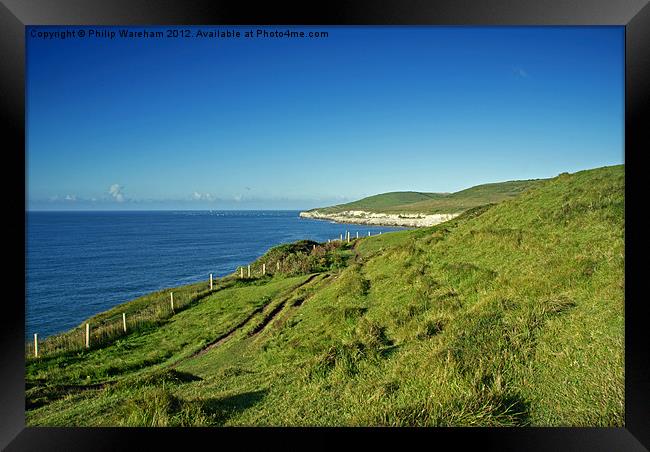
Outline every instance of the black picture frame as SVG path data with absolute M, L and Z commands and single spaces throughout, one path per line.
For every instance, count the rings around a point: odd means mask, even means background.
M 257 438 L 265 441 L 272 437 L 286 446 L 337 445 L 339 440 L 332 429 L 187 429 L 41 428 L 25 427 L 24 331 L 25 327 L 25 286 L 20 263 L 25 264 L 25 242 L 16 238 L 21 231 L 25 239 L 26 204 L 25 101 L 25 27 L 31 25 L 171 25 L 191 24 L 365 25 L 615 25 L 625 26 L 625 130 L 626 226 L 625 341 L 625 428 L 554 428 L 336 429 L 336 433 L 352 434 L 362 441 L 383 441 L 405 431 L 433 447 L 439 447 L 440 440 L 453 442 L 455 448 L 472 444 L 483 449 L 514 450 L 646 450 L 650 445 L 650 380 L 648 344 L 650 340 L 643 308 L 645 300 L 639 296 L 642 267 L 634 264 L 642 254 L 644 235 L 639 229 L 641 210 L 629 207 L 641 187 L 637 173 L 641 171 L 642 143 L 647 136 L 650 99 L 650 8 L 647 0 L 560 0 L 546 1 L 532 0 L 342 1 L 306 2 L 296 5 L 269 2 L 254 4 L 245 1 L 117 0 L 0 0 L 0 98 L 3 126 L 3 158 L 5 193 L 12 193 L 5 200 L 6 241 L 11 245 L 9 255 L 5 257 L 5 298 L 2 308 L 0 370 L 0 448 L 8 450 L 126 450 L 147 444 L 147 450 L 180 442 L 206 440 L 209 447 L 226 447 L 226 437 L 237 436 L 237 447 L 246 447 Z M 16 184 L 23 187 L 22 198 L 16 194 Z M 293 433 L 309 433 L 296 440 Z M 300 444 L 308 438 L 311 445 Z

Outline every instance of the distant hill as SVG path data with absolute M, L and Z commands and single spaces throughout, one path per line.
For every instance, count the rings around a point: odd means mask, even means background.
M 515 197 L 527 189 L 538 184 L 545 179 L 533 179 L 484 184 L 453 193 L 428 193 L 407 191 L 403 192 L 391 192 L 372 196 L 348 203 L 322 208 L 312 209 L 307 212 L 317 211 L 325 214 L 329 214 L 353 210 L 360 210 L 378 213 L 412 213 L 435 214 L 459 213 L 471 208 L 498 202 Z

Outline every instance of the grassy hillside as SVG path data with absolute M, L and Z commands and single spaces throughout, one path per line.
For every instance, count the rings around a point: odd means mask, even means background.
M 323 213 L 335 213 L 350 210 L 360 210 L 379 213 L 424 213 L 428 214 L 451 213 L 459 213 L 471 208 L 492 203 L 497 203 L 517 196 L 525 190 L 536 185 L 542 180 L 524 180 L 480 185 L 454 193 L 393 192 L 371 196 L 354 202 L 328 207 L 313 209 Z
M 253 264 L 282 269 L 241 281 L 234 276 L 214 290 L 158 324 L 143 328 L 96 349 L 27 360 L 27 425 L 210 425 L 340 425 L 623 426 L 624 415 L 624 168 L 617 166 L 563 175 L 540 182 L 514 199 L 469 210 L 454 220 L 429 228 L 389 233 L 344 243 L 301 242 L 272 249 Z
M 414 192 L 391 192 L 364 198 L 360 200 L 335 206 L 317 209 L 324 212 L 338 212 L 348 210 L 361 210 L 377 212 L 384 212 L 390 209 L 397 208 L 415 203 L 430 201 L 436 199 L 444 198 L 447 194 L 426 193 Z

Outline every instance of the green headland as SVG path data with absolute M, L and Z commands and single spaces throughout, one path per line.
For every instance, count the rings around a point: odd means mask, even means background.
M 85 321 L 79 328 L 42 342 L 40 357 L 34 358 L 29 350 L 26 365 L 26 425 L 72 426 L 375 425 L 400 426 L 622 426 L 624 422 L 624 167 L 620 165 L 560 175 L 552 179 L 484 185 L 453 194 L 393 193 L 359 200 L 352 208 L 400 212 L 404 209 L 441 214 L 463 207 L 459 216 L 434 226 L 328 243 L 303 241 L 275 247 L 251 264 L 251 276 L 238 270 L 209 288 L 207 282 L 160 291 L 116 307 L 87 321 L 96 335 L 87 350 L 83 343 Z M 122 313 L 130 322 L 126 334 L 122 329 Z M 171 313 L 169 292 L 173 291 L 176 305 Z
M 447 221 L 472 208 L 500 202 L 515 197 L 543 181 L 539 179 L 531 180 L 511 181 L 479 185 L 454 193 L 391 192 L 367 197 L 353 202 L 327 207 L 313 209 L 300 213 L 300 217 L 347 223 L 352 223 L 417 227 L 427 227 Z
M 471 208 L 491 203 L 495 203 L 518 196 L 525 190 L 543 181 L 542 179 L 530 180 L 512 181 L 479 185 L 453 193 L 394 192 L 386 193 L 367 197 L 357 201 L 323 208 L 312 209 L 308 212 L 318 211 L 324 213 L 336 213 L 353 210 L 358 210 L 376 213 L 398 214 L 403 213 L 439 214 L 460 213 Z

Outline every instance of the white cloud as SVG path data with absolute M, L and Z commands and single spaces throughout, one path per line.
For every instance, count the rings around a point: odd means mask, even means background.
M 123 202 L 125 199 L 123 192 L 122 194 L 123 187 L 118 184 L 114 184 L 109 187 L 109 189 L 108 193 L 118 202 Z
M 68 194 L 69 195 L 66 195 L 64 199 L 67 201 L 76 201 L 77 199 L 76 195 L 72 195 Z
M 215 199 L 213 195 L 209 193 L 205 193 L 201 194 L 201 193 L 195 191 L 192 195 L 193 200 L 199 200 L 212 201 Z

